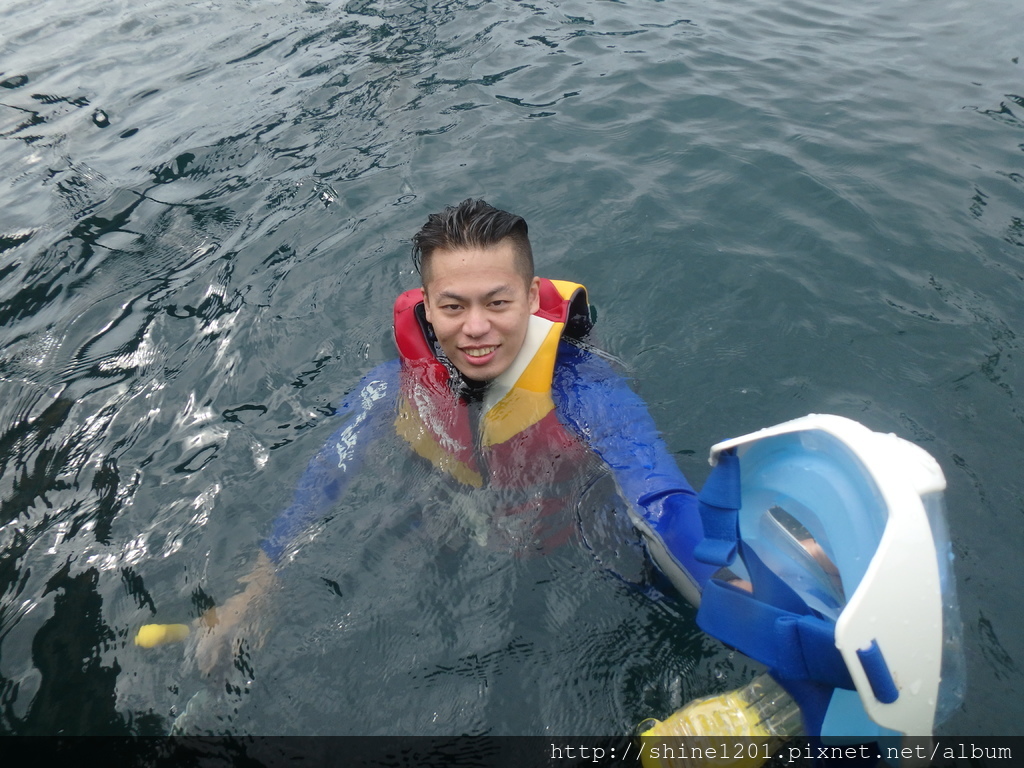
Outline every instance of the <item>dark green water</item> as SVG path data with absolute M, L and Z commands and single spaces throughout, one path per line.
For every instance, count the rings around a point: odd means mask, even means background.
M 215 690 L 200 727 L 235 733 L 624 733 L 646 715 L 664 716 L 690 698 L 744 682 L 754 669 L 697 631 L 688 608 L 643 594 L 609 572 L 639 578 L 643 565 L 615 517 L 609 487 L 600 481 L 580 501 L 577 537 L 547 558 L 517 558 L 494 547 L 454 547 L 457 505 L 440 509 L 433 528 L 411 532 L 400 511 L 429 485 L 398 452 L 382 447 L 371 472 L 300 550 L 226 685 L 203 680 L 183 645 L 145 651 L 131 644 L 140 623 L 186 620 L 229 596 L 308 459 L 334 429 L 333 410 L 365 371 L 392 357 L 390 302 L 415 282 L 407 240 L 432 210 L 475 195 L 528 218 L 541 274 L 585 282 L 598 308 L 600 343 L 623 360 L 692 483 L 703 483 L 711 443 L 811 412 L 834 412 L 918 442 L 943 465 L 967 648 L 968 699 L 943 730 L 956 735 L 1021 734 L 1024 649 L 1019 554 L 1024 543 L 1022 340 L 1024 336 L 1024 14 L 1015 0 L 939 3 L 617 2 L 121 2 L 11 2 L 0 10 L 0 471 L 0 733 L 164 733 L 197 690 Z

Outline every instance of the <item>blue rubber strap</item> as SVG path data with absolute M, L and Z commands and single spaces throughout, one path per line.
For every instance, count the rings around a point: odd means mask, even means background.
M 849 672 L 834 642 L 834 624 L 812 615 L 800 616 L 761 602 L 747 592 L 712 578 L 705 587 L 697 617 L 698 626 L 710 635 L 769 667 L 780 679 L 795 681 L 814 681 L 831 687 L 854 688 Z
M 816 747 L 821 745 L 820 737 L 824 720 L 834 692 L 834 687 L 811 681 L 796 681 L 782 679 L 776 672 L 773 676 L 793 698 L 798 704 L 805 732 L 816 754 Z
M 797 593 L 763 563 L 750 546 L 740 542 L 742 556 L 754 588 L 753 594 L 713 579 L 705 588 L 697 618 L 698 625 L 711 635 L 770 667 L 784 680 L 812 680 L 832 686 L 853 689 L 854 685 L 845 662 L 835 645 L 834 623 L 816 616 Z
M 834 622 L 819 618 L 793 588 L 766 565 L 749 545 L 740 541 L 740 553 L 754 587 L 753 598 L 782 612 L 774 626 L 777 644 L 791 652 L 786 658 L 792 668 L 779 671 L 794 680 L 807 679 L 827 683 L 835 687 L 853 689 L 854 685 L 845 662 L 835 645 Z
M 753 585 L 755 598 L 764 603 L 794 614 L 800 615 L 809 614 L 811 610 L 797 592 L 793 589 L 780 577 L 763 563 L 754 550 L 745 542 L 741 540 L 739 546 L 741 558 L 748 571 L 750 580 Z
M 887 704 L 895 702 L 900 695 L 876 639 L 872 641 L 871 645 L 866 649 L 857 650 L 857 655 L 867 676 L 873 692 L 879 702 Z
M 699 509 L 705 537 L 694 550 L 694 557 L 701 562 L 725 567 L 735 560 L 738 536 L 738 511 L 741 505 L 740 482 L 740 464 L 734 448 L 719 453 L 717 463 L 705 483 L 699 495 Z

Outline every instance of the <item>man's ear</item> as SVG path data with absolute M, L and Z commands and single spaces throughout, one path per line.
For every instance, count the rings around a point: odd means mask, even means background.
M 534 314 L 539 310 L 540 304 L 540 298 L 539 294 L 540 290 L 540 278 L 535 276 L 531 282 L 528 295 L 530 310 L 530 314 Z
M 424 309 L 425 315 L 427 322 L 432 324 L 432 320 L 431 316 L 432 314 L 431 303 L 425 288 L 421 289 L 423 295 L 424 301 Z

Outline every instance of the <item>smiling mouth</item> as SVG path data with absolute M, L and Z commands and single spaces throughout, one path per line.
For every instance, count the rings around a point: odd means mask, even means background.
M 469 349 L 464 349 L 463 352 L 470 357 L 483 357 L 494 352 L 497 348 L 497 346 L 490 346 L 488 347 Z

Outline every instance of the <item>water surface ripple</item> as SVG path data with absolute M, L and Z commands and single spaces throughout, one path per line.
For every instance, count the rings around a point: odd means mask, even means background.
M 606 477 L 595 476 L 567 509 L 576 533 L 545 558 L 481 543 L 472 502 L 448 499 L 392 444 L 379 447 L 371 474 L 303 541 L 226 677 L 211 685 L 181 645 L 143 652 L 131 640 L 140 623 L 188 620 L 229 596 L 308 459 L 335 428 L 335 408 L 364 372 L 393 356 L 389 312 L 393 296 L 417 282 L 407 260 L 408 238 L 432 210 L 474 195 L 527 216 L 542 274 L 586 282 L 596 303 L 600 343 L 625 363 L 687 474 L 700 485 L 711 443 L 810 412 L 836 412 L 917 442 L 945 469 L 970 678 L 966 703 L 944 728 L 955 735 L 1020 734 L 1023 639 L 1017 582 L 1024 496 L 1018 461 L 1024 438 L 1021 357 L 1024 256 L 1023 14 L 1015 0 L 855 4 L 729 2 L 274 0 L 158 3 L 8 1 L 0 47 L 0 682 L 0 734 L 166 733 L 177 716 L 193 730 L 236 733 L 627 733 L 638 720 L 748 679 L 754 667 L 696 630 L 691 609 L 638 588 L 650 577 Z

